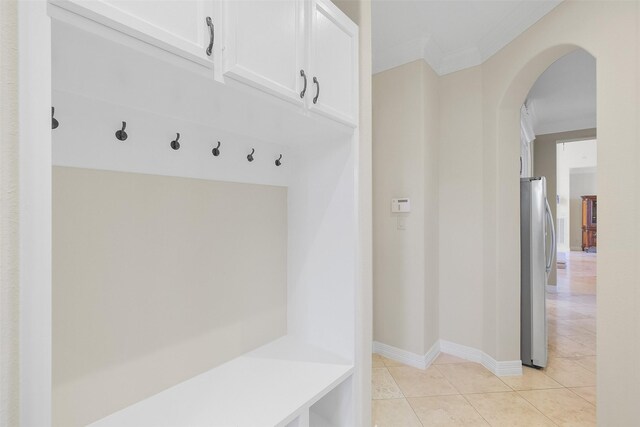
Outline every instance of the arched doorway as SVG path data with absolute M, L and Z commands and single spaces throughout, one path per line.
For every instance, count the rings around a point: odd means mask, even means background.
M 484 196 L 492 211 L 485 215 L 485 235 L 489 249 L 485 254 L 485 263 L 488 267 L 485 272 L 489 298 L 485 298 L 485 313 L 495 312 L 495 343 L 495 353 L 498 360 L 509 360 L 520 359 L 520 229 L 520 208 L 519 167 L 520 147 L 517 143 L 520 139 L 520 110 L 529 92 L 536 81 L 549 66 L 565 55 L 582 47 L 574 44 L 562 44 L 543 49 L 528 60 L 516 71 L 497 103 L 495 130 L 495 143 L 490 152 L 496 156 L 491 161 L 496 168 L 487 168 L 486 181 L 495 182 L 493 194 L 489 192 Z M 491 342 L 486 347 L 491 348 Z
M 597 57 L 585 47 L 574 44 L 560 44 L 542 50 L 526 61 L 514 75 L 499 101 L 496 116 L 496 141 L 495 145 L 496 161 L 495 170 L 489 178 L 496 180 L 495 206 L 496 211 L 492 226 L 487 228 L 496 230 L 495 238 L 496 282 L 496 304 L 485 308 L 496 311 L 496 352 L 498 358 L 511 360 L 519 357 L 520 332 L 519 328 L 520 310 L 520 288 L 513 283 L 520 283 L 520 242 L 519 238 L 520 226 L 519 206 L 520 202 L 519 175 L 520 146 L 513 141 L 520 141 L 520 117 L 521 107 L 534 84 L 547 68 L 562 57 L 575 50 L 582 49 Z M 498 273 L 502 277 L 508 277 L 508 280 L 498 280 Z
M 604 237 L 598 241 L 598 270 L 597 345 L 598 421 L 604 425 L 632 425 L 639 417 L 640 373 L 635 362 L 640 334 L 638 279 L 638 214 L 640 207 L 637 188 L 639 172 L 638 163 L 639 72 L 640 68 L 637 32 L 640 14 L 637 3 L 621 2 L 563 2 L 554 18 L 531 30 L 522 40 L 510 45 L 483 66 L 483 73 L 490 76 L 484 83 L 485 92 L 494 98 L 485 102 L 484 143 L 492 151 L 487 154 L 485 186 L 491 196 L 485 203 L 487 236 L 490 240 L 484 276 L 488 330 L 495 338 L 495 354 L 499 360 L 510 360 L 518 354 L 519 330 L 519 290 L 513 290 L 513 284 L 518 283 L 520 268 L 518 245 L 512 237 L 518 230 L 517 218 L 511 213 L 518 207 L 518 144 L 512 144 L 519 139 L 519 107 L 538 76 L 554 61 L 577 47 L 585 49 L 597 59 L 598 136 L 598 194 L 601 206 L 598 212 L 598 228 Z
M 596 316 L 596 272 L 597 248 L 595 239 L 589 239 L 586 247 L 582 245 L 582 238 L 593 236 L 597 226 L 597 209 L 589 209 L 593 215 L 582 215 L 582 208 L 593 200 L 593 206 L 597 206 L 596 76 L 596 59 L 583 49 L 576 49 L 557 60 L 536 80 L 522 108 L 521 157 L 524 161 L 521 173 L 521 205 L 522 265 L 522 293 L 521 358 L 524 365 L 545 368 L 537 371 L 525 367 L 526 375 L 537 378 L 549 386 L 566 388 L 595 406 Z M 544 239 L 544 230 L 536 225 L 535 218 L 539 212 L 541 220 L 544 216 L 541 210 L 526 208 L 537 199 L 530 196 L 529 190 L 535 188 L 541 189 L 545 184 L 549 214 L 555 221 L 555 233 L 548 223 L 546 245 L 535 245 L 536 239 Z M 588 228 L 583 229 L 583 219 L 588 221 Z

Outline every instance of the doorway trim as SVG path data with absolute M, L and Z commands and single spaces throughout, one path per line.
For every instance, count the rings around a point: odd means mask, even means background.
M 19 170 L 19 257 L 20 295 L 19 314 L 20 366 L 20 425 L 24 427 L 37 427 L 50 426 L 52 409 L 51 332 L 52 319 L 51 240 L 52 207 L 51 202 L 51 104 L 51 21 L 47 13 L 47 0 L 17 0 L 18 46 L 18 73 Z

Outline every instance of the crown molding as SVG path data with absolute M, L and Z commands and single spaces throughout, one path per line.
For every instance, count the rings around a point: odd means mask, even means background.
M 432 68 L 437 75 L 441 76 L 475 66 L 480 65 L 503 48 L 561 3 L 563 0 L 552 0 L 541 2 L 522 2 L 495 27 L 473 45 L 461 50 L 452 52 L 445 52 L 440 48 L 431 35 L 414 39 L 392 46 L 388 46 L 373 53 L 373 75 L 417 60 L 422 59 Z M 531 20 L 532 15 L 535 19 Z
M 415 39 L 399 44 L 387 47 L 381 50 L 380 54 L 373 54 L 372 72 L 375 74 L 424 58 L 424 50 L 429 38 L 423 37 L 421 38 Z
M 479 50 L 474 47 L 469 48 L 446 55 L 440 60 L 440 65 L 436 71 L 441 76 L 482 64 L 483 59 Z
M 423 37 L 400 44 L 388 47 L 382 50 L 379 55 L 374 55 L 373 60 L 373 75 L 420 59 L 423 60 L 440 76 L 478 65 L 482 63 L 480 52 L 475 48 L 471 48 L 445 55 L 435 41 L 430 37 Z

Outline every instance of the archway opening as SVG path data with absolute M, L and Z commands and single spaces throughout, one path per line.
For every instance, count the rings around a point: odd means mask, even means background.
M 535 373 L 542 379 L 571 390 L 595 406 L 596 334 L 597 195 L 596 86 L 596 59 L 583 49 L 575 49 L 551 63 L 533 83 L 521 107 L 520 169 L 521 281 L 521 359 L 523 364 L 542 369 Z

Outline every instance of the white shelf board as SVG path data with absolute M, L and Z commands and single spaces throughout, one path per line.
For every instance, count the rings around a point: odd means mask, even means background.
M 268 344 L 121 410 L 91 424 L 94 427 L 167 427 L 184 426 L 231 427 L 280 426 L 285 425 L 346 379 L 353 371 L 353 366 L 335 356 L 300 342 L 288 335 Z

